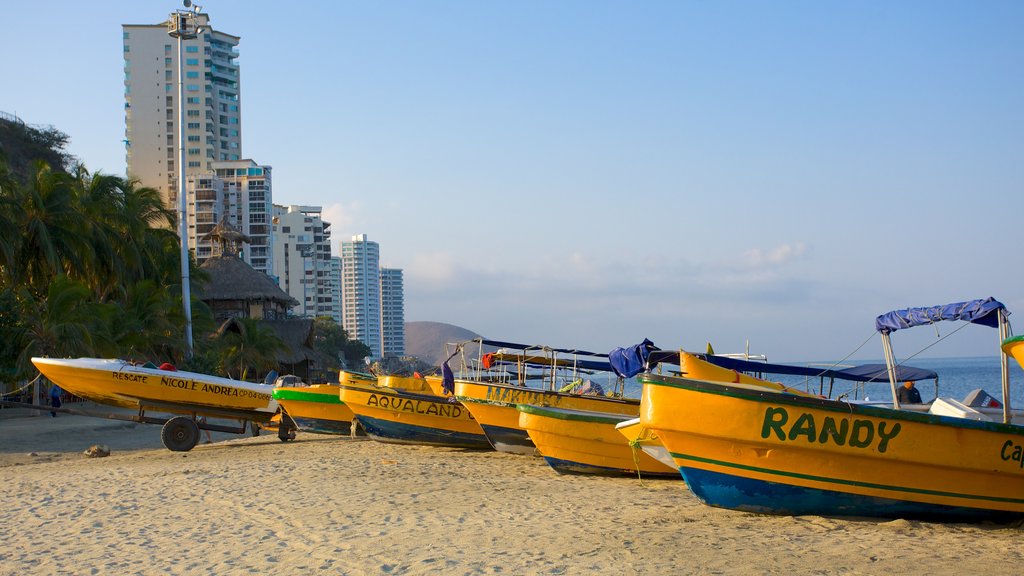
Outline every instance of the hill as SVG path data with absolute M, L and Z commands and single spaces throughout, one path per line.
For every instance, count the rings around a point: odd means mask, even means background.
M 56 171 L 66 171 L 76 159 L 64 150 L 69 140 L 67 135 L 52 127 L 27 125 L 16 117 L 0 112 L 0 158 L 6 161 L 10 171 L 19 183 L 27 183 L 35 172 L 34 163 L 38 160 L 44 161 Z
M 415 356 L 435 366 L 439 365 L 445 358 L 445 343 L 460 342 L 480 337 L 481 336 L 467 329 L 446 323 L 427 321 L 405 322 L 405 350 L 407 355 Z

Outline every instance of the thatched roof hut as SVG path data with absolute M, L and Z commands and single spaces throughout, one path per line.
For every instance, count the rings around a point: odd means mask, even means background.
M 200 268 L 209 275 L 209 280 L 204 286 L 196 290 L 197 297 L 210 307 L 217 321 L 235 317 L 244 317 L 273 320 L 286 318 L 288 309 L 299 304 L 296 300 L 286 293 L 267 275 L 254 269 L 237 257 L 228 255 L 212 257 L 205 261 Z
M 209 277 L 209 282 L 195 291 L 196 295 L 210 307 L 216 320 L 220 322 L 229 318 L 240 317 L 273 320 L 287 318 L 287 309 L 300 304 L 279 287 L 275 281 L 265 274 L 254 269 L 237 256 L 239 243 L 249 241 L 248 237 L 231 226 L 225 218 L 205 237 L 214 241 L 214 256 L 206 260 L 200 267 Z

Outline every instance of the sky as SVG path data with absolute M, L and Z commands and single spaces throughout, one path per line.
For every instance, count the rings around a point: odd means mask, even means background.
M 321 205 L 331 225 L 333 250 L 356 233 L 380 243 L 382 265 L 404 269 L 406 320 L 450 322 L 494 339 L 604 352 L 649 338 L 662 348 L 750 352 L 779 362 L 882 358 L 873 318 L 889 310 L 993 296 L 1024 315 L 1024 261 L 1010 246 L 1020 231 L 1024 186 L 1024 3 L 1009 1 L 708 2 L 587 0 L 320 2 L 209 1 L 201 4 L 215 29 L 239 36 L 243 156 L 273 167 L 275 204 Z M 6 4 L 0 110 L 70 134 L 70 151 L 92 171 L 124 175 L 123 61 L 121 24 L 157 24 L 181 4 L 136 0 L 42 1 Z M 894 334 L 896 357 L 995 355 L 995 330 L 950 324 Z

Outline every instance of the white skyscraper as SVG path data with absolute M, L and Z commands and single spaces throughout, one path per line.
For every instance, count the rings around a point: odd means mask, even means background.
M 351 241 L 341 242 L 343 317 L 343 327 L 351 338 L 357 339 L 369 347 L 373 358 L 382 358 L 381 331 L 379 247 L 377 243 L 368 240 L 364 233 L 352 237 Z
M 140 180 L 141 185 L 158 189 L 168 207 L 177 207 L 176 177 L 178 105 L 177 99 L 178 65 L 177 41 L 169 36 L 166 23 L 148 25 L 123 25 L 125 105 L 125 141 L 128 178 Z M 207 14 L 198 14 L 198 25 L 204 30 L 197 38 L 184 41 L 184 85 L 186 120 L 186 171 L 189 176 L 212 172 L 216 161 L 233 161 L 242 159 L 239 69 L 237 62 L 239 37 L 212 29 Z
M 321 219 L 322 210 L 320 206 L 288 206 L 274 205 L 272 222 L 273 266 L 280 287 L 301 304 L 292 309 L 292 313 L 306 317 L 329 316 L 339 321 L 340 313 L 337 309 L 339 302 L 334 299 L 336 273 L 332 271 L 330 244 L 330 223 Z
M 401 269 L 381 268 L 380 272 L 381 284 L 381 347 L 384 356 L 405 356 L 404 328 L 404 299 L 403 274 Z
M 340 257 L 331 257 L 330 262 L 330 276 L 328 284 L 330 288 L 333 306 L 333 312 L 332 317 L 339 326 L 343 326 L 343 308 L 342 285 L 342 261 Z
M 272 167 L 259 165 L 250 159 L 232 162 L 213 162 L 213 170 L 187 175 L 189 244 L 194 250 L 197 262 L 201 264 L 211 256 L 212 244 L 205 236 L 224 218 L 236 229 L 250 237 L 250 243 L 243 244 L 241 258 L 255 269 L 272 276 L 274 272 L 271 254 L 271 234 L 270 226 L 272 199 Z
M 381 358 L 385 356 L 403 356 L 405 352 L 404 329 L 404 295 L 402 269 L 379 268 L 380 253 L 378 244 L 368 240 L 365 234 L 352 236 L 352 241 L 341 243 L 341 291 L 343 327 L 351 338 L 358 339 L 369 347 L 373 358 Z

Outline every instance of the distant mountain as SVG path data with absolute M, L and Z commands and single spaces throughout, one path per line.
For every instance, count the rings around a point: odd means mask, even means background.
M 445 343 L 460 342 L 480 337 L 481 336 L 467 329 L 446 323 L 427 321 L 405 322 L 405 352 L 435 366 L 440 365 L 445 359 Z

